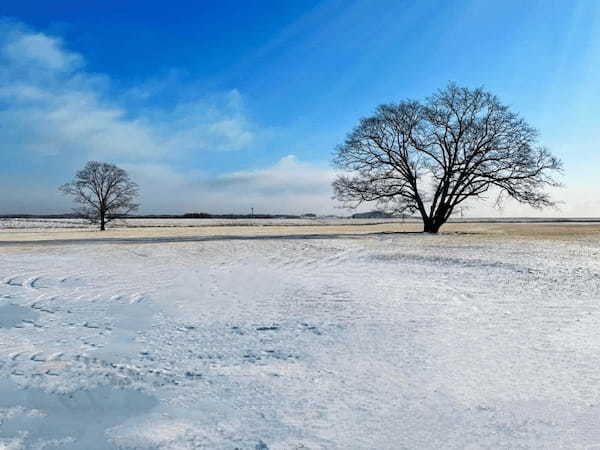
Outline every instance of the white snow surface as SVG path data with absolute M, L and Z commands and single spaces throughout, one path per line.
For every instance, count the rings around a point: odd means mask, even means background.
M 595 241 L 525 241 L 475 238 L 471 236 L 408 234 L 328 239 L 251 239 L 185 243 L 57 245 L 0 252 L 0 449 L 248 449 L 593 448 L 600 445 L 600 244 Z
M 120 219 L 112 222 L 107 226 L 111 228 L 137 228 L 158 227 L 162 228 L 183 227 L 248 226 L 291 226 L 289 227 L 324 225 L 334 226 L 339 225 L 363 225 L 387 223 L 420 223 L 420 220 L 395 218 L 372 219 L 333 218 L 326 217 L 322 218 L 307 218 L 287 219 L 283 218 L 265 219 L 199 219 L 177 218 L 173 219 L 155 218 L 131 218 L 124 220 Z M 63 231 L 67 229 L 81 229 L 96 230 L 99 226 L 84 219 L 74 218 L 64 218 L 60 219 L 50 218 L 0 218 L 0 230 L 6 231 L 11 230 L 32 232 L 37 230 L 45 233 L 53 231 Z

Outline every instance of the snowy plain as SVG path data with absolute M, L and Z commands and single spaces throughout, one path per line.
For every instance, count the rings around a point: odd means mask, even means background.
M 213 219 L 175 218 L 171 219 L 157 218 L 129 218 L 125 220 L 118 220 L 110 225 L 114 228 L 138 228 L 159 227 L 163 228 L 182 227 L 212 227 L 223 226 L 234 227 L 256 226 L 260 227 L 277 226 L 288 226 L 292 227 L 314 225 L 332 226 L 341 225 L 364 225 L 384 223 L 403 223 L 407 221 L 419 222 L 413 219 L 390 218 L 382 219 L 320 218 L 308 218 L 286 219 L 277 218 L 271 219 Z M 45 232 L 58 231 L 66 229 L 96 229 L 97 226 L 84 219 L 74 218 L 0 218 L 0 230 L 25 230 L 32 231 L 39 230 Z
M 600 448 L 600 241 L 596 238 L 531 240 L 473 234 L 439 234 L 408 233 L 388 235 L 219 239 L 204 242 L 108 243 L 0 247 L 0 449 L 353 449 L 478 448 Z

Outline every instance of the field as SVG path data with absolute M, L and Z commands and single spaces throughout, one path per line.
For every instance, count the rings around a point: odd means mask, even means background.
M 436 236 L 420 234 L 420 224 L 395 221 L 220 222 L 216 223 L 147 222 L 99 233 L 75 223 L 70 226 L 14 221 L 0 231 L 0 449 L 238 449 L 600 448 L 600 373 L 600 224 L 497 224 L 485 223 L 449 224 Z

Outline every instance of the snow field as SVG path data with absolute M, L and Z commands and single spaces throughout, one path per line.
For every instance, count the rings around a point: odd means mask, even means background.
M 124 220 L 116 220 L 110 224 L 108 228 L 136 228 L 159 227 L 166 228 L 183 227 L 254 226 L 288 226 L 292 227 L 301 226 L 330 225 L 364 225 L 386 223 L 402 223 L 406 222 L 419 223 L 419 221 L 412 219 L 380 219 L 320 218 L 274 219 L 186 219 L 142 218 L 132 218 Z M 20 231 L 38 231 L 47 232 L 68 229 L 82 229 L 96 230 L 97 226 L 83 219 L 73 218 L 63 218 L 59 219 L 47 218 L 0 218 L 0 230 L 7 231 L 11 230 Z
M 392 236 L 316 239 L 230 240 L 191 243 L 123 244 L 42 247 L 2 253 L 0 279 L 0 448 L 15 449 L 350 449 L 449 448 L 585 448 L 600 444 L 600 395 L 597 368 L 600 352 L 600 245 L 596 240 L 562 241 L 520 241 L 472 236 L 407 234 Z

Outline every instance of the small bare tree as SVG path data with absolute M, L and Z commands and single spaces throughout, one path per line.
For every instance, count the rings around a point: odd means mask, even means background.
M 419 213 L 423 219 L 425 232 L 436 233 L 449 218 L 457 206 L 469 199 L 481 198 L 489 191 L 496 192 L 498 204 L 505 195 L 536 208 L 555 205 L 543 187 L 560 185 L 551 175 L 561 169 L 561 162 L 537 143 L 537 131 L 490 93 L 480 89 L 471 90 L 451 84 L 422 102 L 409 101 L 379 106 L 373 116 L 363 119 L 336 150 L 334 164 L 347 173 L 338 177 L 333 184 L 335 196 L 344 206 L 353 208 L 364 202 L 377 202 L 380 207 L 402 213 Z
M 139 205 L 133 202 L 138 194 L 138 186 L 130 178 L 126 171 L 112 164 L 95 161 L 89 161 L 82 169 L 78 171 L 73 181 L 62 185 L 59 189 L 63 194 L 72 196 L 75 202 L 82 205 L 74 210 L 77 215 L 86 219 L 93 223 L 98 223 L 101 230 L 105 230 L 106 224 L 119 217 L 124 216 L 136 210 Z

